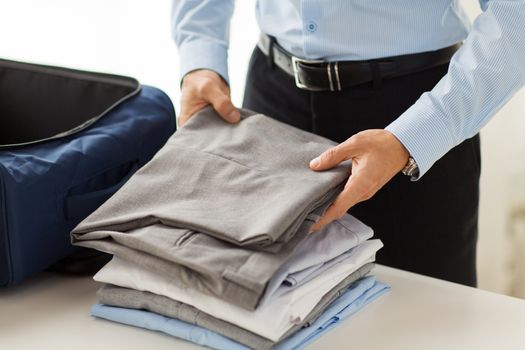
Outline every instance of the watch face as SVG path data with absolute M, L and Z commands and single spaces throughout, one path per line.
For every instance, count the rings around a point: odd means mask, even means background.
M 419 170 L 417 164 L 413 158 L 411 157 L 409 157 L 409 159 L 405 167 L 403 168 L 402 173 L 407 176 L 412 176 L 416 175 Z

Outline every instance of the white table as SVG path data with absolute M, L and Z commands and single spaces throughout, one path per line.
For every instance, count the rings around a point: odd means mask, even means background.
M 381 266 L 373 270 L 378 279 L 391 285 L 392 291 L 375 301 L 360 312 L 311 345 L 308 349 L 316 350 L 335 349 L 402 349 L 406 350 L 457 349 L 525 349 L 525 301 Z M 89 316 L 90 305 L 95 302 L 95 292 L 100 285 L 86 277 L 76 278 L 43 273 L 22 286 L 0 291 L 0 349 L 19 350 L 66 350 L 143 349 L 160 350 L 164 349 L 177 350 L 201 349 L 198 346 L 158 333 L 95 319 Z

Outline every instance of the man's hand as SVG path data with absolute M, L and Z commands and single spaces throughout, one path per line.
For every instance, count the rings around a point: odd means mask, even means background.
M 216 73 L 210 70 L 202 69 L 193 71 L 187 74 L 183 79 L 181 90 L 182 91 L 181 100 L 181 112 L 179 118 L 179 126 L 182 126 L 194 113 L 208 105 L 211 104 L 217 113 L 225 120 L 231 123 L 237 123 L 240 119 L 240 113 L 233 105 L 231 101 L 229 88 L 225 81 Z
M 352 160 L 352 169 L 351 174 L 343 190 L 338 196 L 319 221 L 312 227 L 311 231 L 317 231 L 330 222 L 343 216 L 349 208 L 362 201 L 369 199 L 405 166 L 409 157 L 408 151 L 392 133 L 382 129 L 364 130 L 344 142 L 328 150 L 310 162 L 310 168 L 316 171 L 327 170 L 346 160 Z

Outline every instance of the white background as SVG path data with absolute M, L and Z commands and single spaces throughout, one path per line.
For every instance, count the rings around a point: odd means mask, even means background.
M 142 83 L 156 86 L 169 93 L 178 111 L 179 89 L 178 56 L 171 38 L 170 21 L 171 0 L 140 1 L 136 0 L 95 0 L 87 1 L 45 0 L 0 0 L 0 57 L 11 59 L 128 75 L 138 78 Z M 483 166 L 481 187 L 480 234 L 478 265 L 480 287 L 503 293 L 525 296 L 525 286 L 522 280 L 525 275 L 525 165 L 524 117 L 525 95 L 522 91 L 504 108 L 482 132 Z M 254 16 L 255 0 L 237 0 L 231 28 L 230 73 L 233 100 L 236 105 L 241 104 L 245 76 L 248 60 L 257 39 L 258 31 Z M 462 2 L 472 19 L 480 13 L 477 0 L 466 0 Z

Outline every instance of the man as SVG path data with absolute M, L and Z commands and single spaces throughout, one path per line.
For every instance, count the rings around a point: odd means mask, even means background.
M 249 68 L 243 106 L 340 143 L 309 163 L 313 171 L 328 170 L 344 160 L 352 159 L 352 172 L 343 191 L 314 228 L 318 229 L 350 209 L 351 213 L 372 227 L 386 245 L 377 258 L 380 263 L 473 286 L 477 285 L 475 267 L 480 164 L 479 130 L 525 82 L 525 0 L 480 0 L 483 12 L 471 28 L 457 0 L 411 1 L 257 0 L 257 19 L 263 35 L 253 54 Z M 225 121 L 236 123 L 240 114 L 230 101 L 227 66 L 228 30 L 234 0 L 175 0 L 173 10 L 174 37 L 180 51 L 182 82 L 181 111 L 179 121 L 181 126 L 198 110 L 210 103 Z

